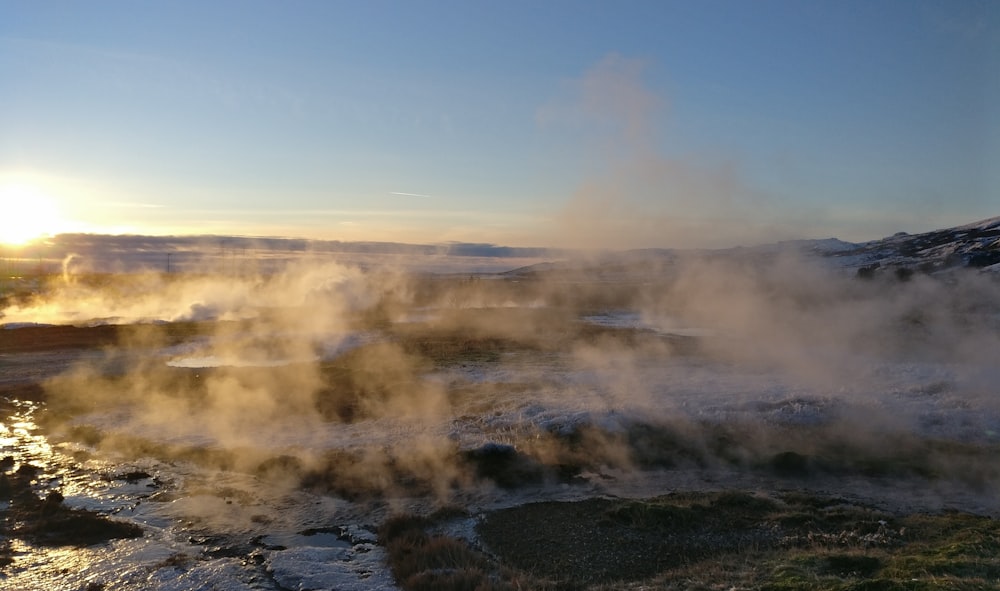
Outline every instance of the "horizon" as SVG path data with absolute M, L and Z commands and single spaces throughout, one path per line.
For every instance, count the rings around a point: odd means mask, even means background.
M 0 576 L 4 588 L 158 591 L 513 589 L 850 588 L 1000 587 L 1000 70 L 1000 0 L 281 0 L 0 0 L 0 524 Z
M 0 241 L 7 249 L 40 237 L 69 233 L 151 236 L 220 236 L 411 244 L 465 243 L 556 249 L 730 248 L 801 239 L 875 240 L 902 231 L 915 234 L 994 217 L 1000 200 L 1000 139 L 1000 5 L 993 3 L 839 3 L 639 2 L 620 7 L 595 2 L 487 5 L 439 2 L 417 7 L 397 2 L 302 2 L 281 6 L 263 2 L 174 3 L 162 6 L 113 1 L 44 4 L 14 1 L 0 27 L 0 127 Z
M 939 227 L 919 231 L 899 230 L 869 239 L 854 241 L 835 236 L 815 236 L 712 247 L 656 247 L 612 248 L 558 247 L 450 240 L 442 242 L 407 242 L 388 240 L 343 240 L 335 238 L 310 238 L 302 236 L 295 236 L 236 234 L 176 234 L 75 232 L 63 232 L 56 234 L 38 236 L 17 244 L 0 243 L 0 252 L 16 253 L 21 251 L 50 246 L 61 238 L 82 237 L 101 239 L 151 239 L 167 241 L 234 240 L 269 242 L 293 242 L 353 245 L 385 245 L 418 248 L 447 247 L 480 247 L 499 250 L 548 252 L 548 253 L 597 251 L 618 252 L 633 250 L 724 250 L 759 247 L 789 242 L 819 242 L 827 240 L 834 240 L 857 245 L 878 241 L 900 235 L 918 235 L 938 231 L 943 231 L 1000 219 L 1000 216 L 991 216 L 980 219 L 960 221 L 955 226 Z

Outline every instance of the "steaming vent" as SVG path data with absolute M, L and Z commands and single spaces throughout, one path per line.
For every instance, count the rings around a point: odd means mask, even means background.
M 317 353 L 291 355 L 289 347 L 269 347 L 235 346 L 228 352 L 219 352 L 220 348 L 216 342 L 202 342 L 197 347 L 185 346 L 168 351 L 169 360 L 165 363 L 169 367 L 187 369 L 218 368 L 275 368 L 298 364 L 306 364 L 331 360 L 351 350 L 374 341 L 376 336 L 368 333 L 330 334 L 324 340 L 313 347 Z
M 307 363 L 319 360 L 319 357 L 288 359 L 241 358 L 212 355 L 196 356 L 174 359 L 167 362 L 168 367 L 195 369 L 200 368 L 217 368 L 222 367 L 245 368 L 251 367 L 264 368 L 280 367 L 300 363 Z

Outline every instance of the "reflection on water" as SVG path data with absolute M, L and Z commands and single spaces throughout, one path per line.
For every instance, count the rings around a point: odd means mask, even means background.
M 75 472 L 65 456 L 54 450 L 34 419 L 42 406 L 35 402 L 14 400 L 3 402 L 0 418 L 0 451 L 5 473 L 31 474 L 32 491 L 42 497 L 50 490 L 80 489 L 74 481 Z M 12 562 L 4 570 L 0 580 L 10 587 L 19 589 L 70 588 L 69 580 L 95 559 L 94 550 L 85 548 L 65 547 L 46 548 L 32 545 L 14 537 L 6 541 Z M 9 509 L 9 505 L 4 505 L 4 513 Z
M 43 436 L 36 434 L 38 427 L 34 421 L 34 416 L 41 404 L 35 402 L 14 400 L 9 403 L 11 409 L 0 425 L 0 450 L 6 456 L 12 457 L 15 461 L 23 462 L 40 457 L 44 459 L 51 456 L 51 448 Z
M 45 406 L 32 401 L 0 401 L 0 456 L 5 474 L 33 472 L 32 491 L 41 498 L 55 489 L 64 495 L 65 504 L 141 525 L 145 534 L 141 538 L 116 540 L 84 547 L 36 545 L 21 539 L 1 539 L 11 563 L 0 567 L 0 589 L 49 590 L 168 590 L 273 591 L 298 587 L 304 569 L 318 588 L 357 589 L 393 588 L 381 549 L 374 545 L 374 534 L 356 526 L 338 527 L 335 520 L 343 513 L 340 502 L 306 493 L 269 490 L 251 476 L 225 472 L 208 473 L 193 466 L 150 459 L 116 464 L 77 444 L 53 443 L 39 423 Z M 0 503 L 3 519 L 11 507 Z
M 61 486 L 64 480 L 71 480 L 71 474 L 64 462 L 55 461 L 61 456 L 54 451 L 47 438 L 43 435 L 35 421 L 35 417 L 42 406 L 38 402 L 13 400 L 5 404 L 3 413 L 0 417 L 0 454 L 11 472 L 34 466 L 38 471 L 33 479 L 39 493 L 44 492 L 44 489 Z
M 4 460 L 4 472 L 13 475 L 29 475 L 32 492 L 42 499 L 53 490 L 65 495 L 67 505 L 73 505 L 72 500 L 93 498 L 94 484 L 99 481 L 95 474 L 89 474 L 66 453 L 68 447 L 52 445 L 36 419 L 45 410 L 39 402 L 10 400 L 0 404 L 0 455 Z M 93 589 L 92 577 L 84 574 L 98 564 L 105 564 L 108 555 L 115 552 L 104 545 L 88 547 L 35 545 L 18 538 L 7 539 L 11 563 L 0 572 L 0 583 L 7 589 Z M 80 503 L 100 510 L 105 509 L 96 503 Z M 5 505 L 3 511 L 8 512 L 11 506 Z

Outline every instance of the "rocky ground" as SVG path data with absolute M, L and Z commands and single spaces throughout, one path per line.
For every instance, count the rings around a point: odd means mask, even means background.
M 19 462 L 11 455 L 3 455 L 0 460 L 0 521 L 3 525 L 0 541 L 0 570 L 12 562 L 12 542 L 19 540 L 30 545 L 47 546 L 88 546 L 116 539 L 142 537 L 142 529 L 135 524 L 114 519 L 100 513 L 66 506 L 61 493 L 46 486 L 38 476 L 52 471 L 40 464 L 44 459 Z M 0 329 L 0 423 L 9 436 L 9 421 L 19 413 L 19 407 L 27 403 L 43 403 L 45 399 L 44 381 L 64 371 L 83 358 L 98 356 L 100 348 L 117 342 L 121 328 L 112 326 L 79 327 L 65 326 Z

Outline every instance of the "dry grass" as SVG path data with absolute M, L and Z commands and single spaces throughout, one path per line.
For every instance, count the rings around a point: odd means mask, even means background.
M 525 589 L 549 590 L 557 588 L 533 577 L 502 568 L 492 558 L 472 548 L 464 541 L 440 535 L 430 535 L 425 531 L 435 520 L 409 515 L 401 515 L 388 519 L 379 530 L 380 543 L 385 546 L 389 557 L 389 565 L 399 585 L 406 591 L 513 591 Z
M 440 518 L 403 515 L 386 520 L 380 531 L 380 541 L 388 550 L 391 569 L 403 589 L 488 591 L 521 589 L 609 591 L 623 589 L 650 591 L 708 590 L 831 591 L 948 589 L 958 591 L 1000 588 L 1000 524 L 989 518 L 961 513 L 894 515 L 841 499 L 801 494 L 770 496 L 737 492 L 673 495 L 640 501 L 597 499 L 573 503 L 539 503 L 488 513 L 477 528 L 489 553 L 464 541 L 428 533 Z
M 618 589 L 668 590 L 755 589 L 778 591 L 830 590 L 835 591 L 866 590 L 1000 589 L 1000 524 L 995 519 L 961 513 L 894 515 L 840 499 L 797 494 L 768 497 L 737 492 L 673 495 L 643 501 L 595 500 L 579 503 L 544 503 L 490 513 L 478 528 L 485 542 L 504 565 L 595 591 Z

